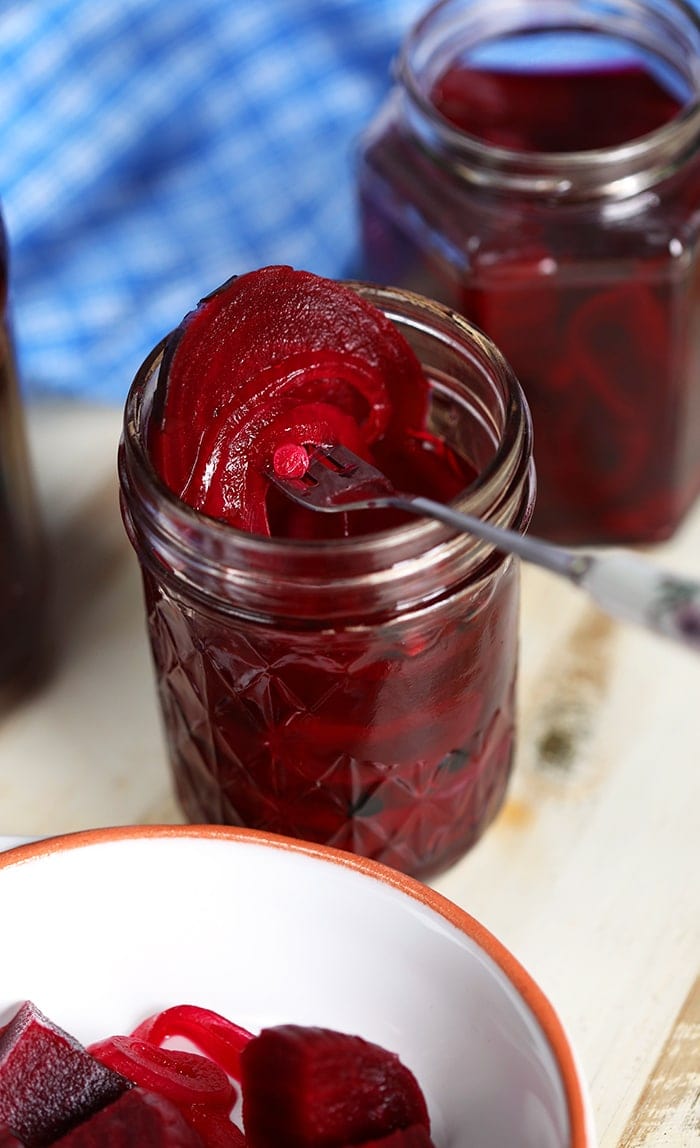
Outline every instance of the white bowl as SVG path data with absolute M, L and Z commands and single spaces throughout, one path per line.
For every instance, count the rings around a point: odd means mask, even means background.
M 423 885 L 375 863 L 340 852 L 251 831 L 215 827 L 179 826 L 95 830 L 23 845 L 0 855 L 0 899 L 4 939 L 0 949 L 0 1024 L 26 999 L 84 1042 L 131 1029 L 147 1015 L 178 1002 L 209 1007 L 250 1029 L 289 1022 L 315 1024 L 356 1033 L 395 1051 L 415 1073 L 427 1098 L 437 1148 L 592 1148 L 594 1142 L 588 1101 L 569 1041 L 551 1004 L 513 956 L 473 918 Z

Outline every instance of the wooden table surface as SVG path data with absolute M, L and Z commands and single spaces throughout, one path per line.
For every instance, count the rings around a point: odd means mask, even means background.
M 549 994 L 571 1035 L 588 1080 L 601 1148 L 700 1147 L 700 659 L 685 650 L 604 618 L 580 593 L 540 570 L 523 570 L 519 749 L 509 797 L 497 822 L 474 851 L 434 885 L 477 917 L 513 951 Z M 138 570 L 119 517 L 115 461 L 122 412 L 114 408 L 35 404 L 29 411 L 30 436 L 50 544 L 57 620 L 54 670 L 40 692 L 3 714 L 0 726 L 0 834 L 37 836 L 100 825 L 181 821 L 171 793 L 144 626 Z M 673 542 L 655 549 L 657 559 L 676 571 L 700 576 L 700 506 Z

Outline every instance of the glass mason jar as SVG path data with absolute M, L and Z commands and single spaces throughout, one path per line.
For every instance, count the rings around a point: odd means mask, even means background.
M 683 0 L 462 0 L 442 0 L 415 25 L 403 46 L 391 97 L 362 139 L 358 173 L 365 278 L 418 290 L 461 311 L 490 336 L 504 354 L 523 386 L 533 417 L 539 495 L 532 527 L 553 539 L 571 543 L 648 543 L 671 536 L 700 490 L 700 18 Z M 588 104 L 575 100 L 586 83 Z
M 161 483 L 150 463 L 147 446 L 153 394 L 163 350 L 161 343 L 138 372 L 127 399 L 119 465 L 123 517 L 142 569 L 147 617 L 169 755 L 179 800 L 189 820 L 245 825 L 354 851 L 423 877 L 448 867 L 476 841 L 502 804 L 512 763 L 518 628 L 518 563 L 470 537 L 421 518 L 376 534 L 325 541 L 278 540 L 246 533 L 190 509 Z M 420 358 L 431 384 L 429 430 L 474 466 L 479 475 L 455 505 L 522 532 L 530 519 L 534 491 L 529 414 L 517 381 L 497 350 L 463 319 L 416 295 L 352 284 L 396 323 Z
M 8 245 L 3 221 L 0 216 L 0 705 L 35 683 L 45 667 L 45 557 L 42 530 L 29 459 L 25 425 L 8 312 Z

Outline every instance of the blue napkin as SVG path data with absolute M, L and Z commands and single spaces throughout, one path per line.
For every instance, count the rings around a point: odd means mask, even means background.
M 330 276 L 353 274 L 357 238 L 353 170 L 357 137 L 379 106 L 390 83 L 390 63 L 407 28 L 426 6 L 422 0 L 113 0 L 9 0 L 0 9 L 0 194 L 10 241 L 12 308 L 23 382 L 29 395 L 45 391 L 120 403 L 138 366 L 148 351 L 202 295 L 233 274 L 269 263 L 288 263 Z
M 121 403 L 136 369 L 152 346 L 205 294 L 230 276 L 270 263 L 286 263 L 337 278 L 358 273 L 354 170 L 357 142 L 390 87 L 390 65 L 408 28 L 429 6 L 425 0 L 8 0 L 0 6 L 0 195 L 10 240 L 12 308 L 23 382 L 28 395 L 49 392 Z

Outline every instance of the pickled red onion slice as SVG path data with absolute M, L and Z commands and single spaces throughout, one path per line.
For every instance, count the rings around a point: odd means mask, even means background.
M 203 1055 L 175 1050 L 163 1049 L 152 1043 L 131 1037 L 116 1035 L 91 1045 L 87 1051 L 100 1062 L 140 1086 L 166 1097 L 182 1108 L 195 1104 L 204 1104 L 227 1113 L 235 1103 L 236 1093 L 226 1074 L 219 1066 Z
M 130 1038 L 159 1045 L 169 1038 L 183 1037 L 188 1039 L 230 1076 L 240 1080 L 240 1058 L 243 1050 L 253 1037 L 252 1033 L 212 1010 L 199 1006 L 182 1004 L 170 1007 L 146 1019 L 132 1033 Z

